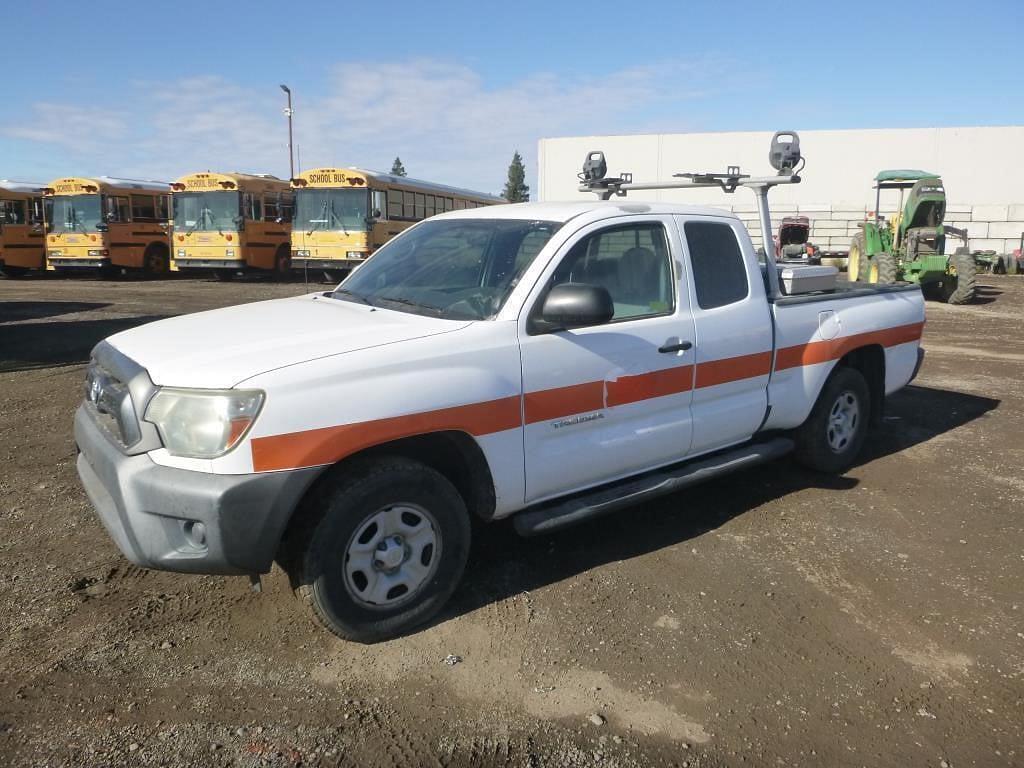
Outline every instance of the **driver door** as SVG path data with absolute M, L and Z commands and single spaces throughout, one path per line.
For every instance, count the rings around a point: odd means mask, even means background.
M 585 227 L 564 245 L 535 292 L 521 320 L 520 341 L 524 390 L 526 503 L 532 503 L 681 460 L 690 449 L 692 430 L 690 411 L 694 375 L 693 356 L 694 327 L 687 290 L 681 288 L 678 232 L 670 217 L 637 215 Z M 539 307 L 551 286 L 566 282 L 603 285 L 612 296 L 616 314 L 608 324 L 530 336 L 526 316 Z

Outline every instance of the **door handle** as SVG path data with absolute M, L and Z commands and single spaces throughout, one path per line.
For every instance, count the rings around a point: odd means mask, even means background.
M 658 353 L 667 353 L 681 351 L 685 351 L 691 349 L 693 345 L 690 341 L 684 341 L 670 344 L 666 343 L 658 348 Z

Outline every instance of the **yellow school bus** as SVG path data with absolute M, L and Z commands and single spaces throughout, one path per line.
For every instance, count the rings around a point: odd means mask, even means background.
M 242 270 L 276 271 L 281 276 L 289 273 L 289 242 L 294 197 L 288 182 L 270 175 L 203 172 L 184 176 L 171 184 L 173 206 L 172 271 L 210 270 L 218 279 L 229 280 Z
M 53 271 L 88 268 L 106 271 L 143 270 L 149 273 L 165 273 L 169 264 L 168 214 L 169 196 L 166 183 L 107 177 L 68 177 L 55 180 L 44 190 L 46 228 L 46 269 Z
M 504 203 L 501 197 L 398 176 L 355 168 L 317 168 L 300 174 L 291 181 L 295 190 L 296 212 L 292 235 L 292 268 L 298 270 L 315 270 L 333 279 L 362 262 L 379 247 L 414 223 L 437 213 Z
M 45 248 L 43 226 L 43 184 L 37 184 L 0 180 L 0 273 L 12 278 L 21 276 L 30 270 L 45 268 Z

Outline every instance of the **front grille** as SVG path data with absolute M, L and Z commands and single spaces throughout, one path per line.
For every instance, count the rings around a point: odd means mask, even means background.
M 94 360 L 88 367 L 84 388 L 86 404 L 98 425 L 121 447 L 127 449 L 138 443 L 141 438 L 141 432 L 128 385 L 119 379 Z

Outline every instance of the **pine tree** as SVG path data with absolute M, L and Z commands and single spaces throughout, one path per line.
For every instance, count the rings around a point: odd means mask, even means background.
M 504 189 L 502 193 L 502 197 L 511 203 L 520 202 L 526 202 L 530 200 L 529 187 L 525 182 L 525 167 L 523 163 L 522 158 L 518 151 L 515 151 L 511 162 L 508 169 L 508 178 Z
M 397 155 L 392 166 L 391 173 L 392 175 L 406 177 L 407 173 L 399 157 Z

